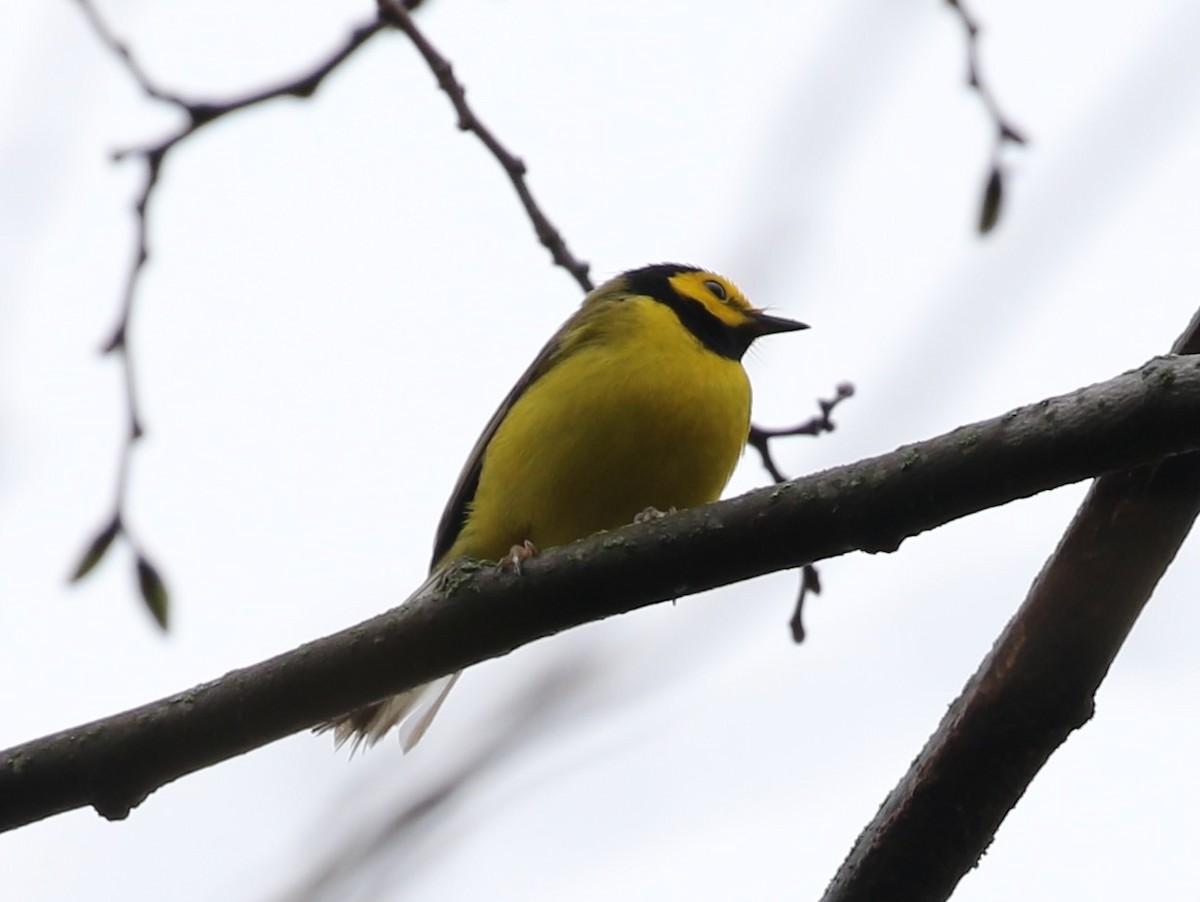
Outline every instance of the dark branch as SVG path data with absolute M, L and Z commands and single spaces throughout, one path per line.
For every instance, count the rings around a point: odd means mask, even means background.
M 589 277 L 589 266 L 572 255 L 561 235 L 535 201 L 526 181 L 526 167 L 524 162 L 509 152 L 480 120 L 467 103 L 463 85 L 455 78 L 451 65 L 422 34 L 402 3 L 397 0 L 377 0 L 381 18 L 406 34 L 426 62 L 441 88 L 450 100 L 458 116 L 458 128 L 475 134 L 505 171 L 534 227 L 539 242 L 550 251 L 553 261 L 568 271 L 586 293 L 594 287 Z
M 862 462 L 550 550 L 526 564 L 523 577 L 469 564 L 450 571 L 444 586 L 363 624 L 177 695 L 0 753 L 0 829 L 6 829 L 89 804 L 106 817 L 120 819 L 161 785 L 360 706 L 571 627 L 732 582 L 854 551 L 894 551 L 904 539 L 977 511 L 1085 478 L 1200 449 L 1200 359 L 1158 359 L 1115 379 Z
M 1092 716 L 1094 695 L 1137 618 L 1200 513 L 1200 454 L 1192 453 L 1098 478 L 1022 605 L 910 769 L 866 827 L 824 896 L 824 902 L 939 900 L 948 898 L 963 875 L 977 864 L 1004 818 L 1054 751 Z M 1200 312 L 1173 349 L 1177 353 L 1200 352 Z

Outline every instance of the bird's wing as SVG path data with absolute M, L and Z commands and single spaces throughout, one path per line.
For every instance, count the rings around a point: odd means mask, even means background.
M 572 324 L 568 323 L 561 328 L 542 349 L 498 407 L 474 445 L 460 474 L 438 524 L 431 566 L 436 569 L 459 535 L 467 520 L 468 508 L 477 490 L 485 452 L 500 425 L 519 398 L 561 359 L 563 340 L 567 330 Z

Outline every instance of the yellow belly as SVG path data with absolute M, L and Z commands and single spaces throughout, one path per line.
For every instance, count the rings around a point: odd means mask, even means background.
M 463 556 L 495 560 L 528 538 L 542 550 L 629 523 L 644 508 L 683 508 L 716 500 L 731 475 L 747 438 L 751 388 L 741 364 L 705 349 L 662 303 L 637 299 L 636 310 L 623 313 L 618 330 L 580 348 L 541 377 L 521 396 L 498 428 L 484 455 L 479 482 L 466 524 L 444 561 Z

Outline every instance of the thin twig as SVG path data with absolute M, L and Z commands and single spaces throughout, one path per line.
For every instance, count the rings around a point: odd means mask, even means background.
M 777 466 L 770 451 L 769 443 L 772 438 L 802 435 L 815 436 L 835 430 L 836 426 L 831 419 L 831 414 L 838 405 L 854 395 L 854 385 L 845 381 L 836 386 L 834 398 L 817 400 L 821 413 L 796 426 L 778 429 L 770 429 L 752 425 L 747 443 L 761 455 L 763 465 L 777 484 L 788 479 Z
M 978 22 L 966 8 L 963 0 L 946 0 L 947 4 L 956 12 L 963 26 L 967 39 L 968 67 L 968 85 L 978 93 L 996 129 L 996 140 L 998 145 L 1005 141 L 1024 146 L 1026 140 L 1023 135 L 1001 111 L 993 91 L 982 77 L 979 58 L 978 41 L 980 30 Z
M 475 134 L 505 171 L 535 229 L 539 242 L 548 249 L 554 262 L 568 271 L 586 293 L 594 287 L 589 277 L 589 265 L 572 256 L 561 234 L 541 209 L 533 197 L 526 180 L 527 169 L 523 161 L 508 151 L 482 122 L 466 102 L 464 86 L 455 78 L 451 65 L 419 30 L 403 4 L 395 0 L 378 0 L 381 19 L 396 27 L 408 37 L 426 62 L 444 93 L 448 96 L 458 116 L 458 128 Z
M 190 101 L 155 84 L 124 42 L 118 39 L 90 0 L 75 0 L 98 39 L 114 54 L 143 92 L 151 99 L 178 107 L 186 114 L 186 124 L 155 144 L 116 152 L 114 160 L 137 156 L 145 163 L 145 180 L 135 203 L 135 253 L 125 283 L 118 320 L 102 351 L 119 356 L 122 369 L 128 425 L 125 443 L 121 449 L 113 510 L 92 539 L 72 574 L 73 581 L 83 578 L 100 562 L 117 537 L 123 537 L 134 551 L 138 581 L 143 599 L 157 620 L 165 629 L 167 612 L 167 594 L 163 581 L 141 546 L 130 533 L 126 515 L 133 451 L 144 432 L 133 359 L 129 346 L 129 333 L 140 279 L 149 258 L 148 211 L 166 159 L 172 149 L 206 125 L 226 115 L 284 96 L 310 98 L 329 74 L 386 25 L 378 19 L 356 27 L 336 51 L 310 71 L 281 85 L 227 101 Z
M 948 6 L 956 13 L 962 24 L 967 40 L 968 86 L 977 92 L 994 126 L 995 134 L 977 229 L 983 234 L 990 232 L 998 222 L 1003 198 L 1005 170 L 1002 165 L 1002 152 L 1007 144 L 1022 146 L 1026 144 L 1026 138 L 1008 118 L 1004 116 L 992 90 L 981 74 L 978 44 L 980 29 L 978 22 L 967 9 L 962 0 L 946 0 Z
M 118 57 L 137 83 L 144 93 L 157 100 L 183 105 L 181 101 L 175 96 L 164 92 L 154 85 L 133 56 L 127 45 L 116 37 L 90 0 L 76 0 L 93 31 L 103 44 Z
M 838 384 L 834 398 L 817 400 L 821 413 L 794 427 L 779 429 L 769 429 L 752 425 L 747 443 L 760 454 L 764 468 L 768 471 L 777 484 L 787 480 L 774 461 L 770 448 L 770 439 L 798 435 L 816 436 L 833 431 L 836 427 L 831 418 L 831 414 L 840 403 L 854 395 L 854 386 L 848 382 Z M 794 642 L 798 644 L 804 641 L 806 633 L 803 623 L 804 605 L 809 595 L 820 595 L 821 583 L 818 567 L 810 563 L 802 566 L 800 581 L 793 613 L 789 621 L 789 628 Z

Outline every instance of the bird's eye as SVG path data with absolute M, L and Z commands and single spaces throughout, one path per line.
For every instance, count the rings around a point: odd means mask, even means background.
M 725 287 L 720 283 L 714 280 L 706 280 L 704 284 L 709 290 L 718 300 L 725 301 L 728 299 Z

